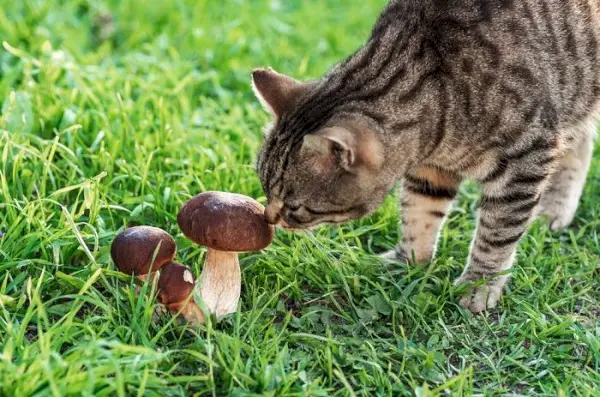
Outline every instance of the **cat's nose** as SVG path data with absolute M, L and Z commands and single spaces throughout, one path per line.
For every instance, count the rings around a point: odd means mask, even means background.
M 273 199 L 267 206 L 265 210 L 265 218 L 267 222 L 273 225 L 278 224 L 281 220 L 281 214 L 284 204 L 282 200 L 278 199 Z

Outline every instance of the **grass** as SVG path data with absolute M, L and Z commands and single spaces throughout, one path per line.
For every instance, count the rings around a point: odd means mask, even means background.
M 303 79 L 318 76 L 362 43 L 385 0 L 230 1 L 176 0 L 150 3 L 140 0 L 1 0 L 0 9 L 0 101 L 0 227 L 4 235 L 0 240 L 0 396 L 88 395 L 109 396 L 257 395 L 364 396 L 413 395 L 597 395 L 600 382 L 600 160 L 597 154 L 575 224 L 565 232 L 552 234 L 544 222 L 536 222 L 524 239 L 510 286 L 499 310 L 476 317 L 457 306 L 459 291 L 451 285 L 466 260 L 473 225 L 476 188 L 465 186 L 441 238 L 438 258 L 424 267 L 384 266 L 372 255 L 396 242 L 398 214 L 392 196 L 373 217 L 341 227 L 322 228 L 311 236 L 278 232 L 274 244 L 262 253 L 242 256 L 244 286 L 240 310 L 222 322 L 193 330 L 167 317 L 153 320 L 152 286 L 145 285 L 141 295 L 135 295 L 132 281 L 116 272 L 108 254 L 113 237 L 127 226 L 141 224 L 163 227 L 175 236 L 179 247 L 178 259 L 199 274 L 205 251 L 183 238 L 175 223 L 178 208 L 190 197 L 206 189 L 239 192 L 264 200 L 253 164 L 267 117 L 250 94 L 249 77 L 252 67 L 269 65 Z

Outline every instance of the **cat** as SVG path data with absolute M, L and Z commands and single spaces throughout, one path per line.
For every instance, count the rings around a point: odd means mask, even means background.
M 591 162 L 600 95 L 599 54 L 600 24 L 600 1 L 584 0 L 394 0 L 388 4 L 378 18 L 367 43 L 321 78 L 303 83 L 269 68 L 253 70 L 252 83 L 256 96 L 273 116 L 257 159 L 257 171 L 268 200 L 265 215 L 270 222 L 292 229 L 308 229 L 324 223 L 340 223 L 370 215 L 397 183 L 401 182 L 402 241 L 396 249 L 384 255 L 387 259 L 427 261 L 434 257 L 438 235 L 463 179 L 478 181 L 482 190 L 477 225 L 467 264 L 457 283 L 478 283 L 459 304 L 475 313 L 496 307 L 509 277 L 518 244 L 530 222 L 538 216 L 548 216 L 553 231 L 567 227 L 574 217 Z

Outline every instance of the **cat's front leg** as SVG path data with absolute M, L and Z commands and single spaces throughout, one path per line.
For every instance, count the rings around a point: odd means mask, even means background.
M 439 231 L 450 209 L 460 183 L 460 178 L 455 175 L 431 168 L 421 168 L 407 174 L 403 180 L 401 196 L 402 230 L 402 241 L 396 249 L 383 255 L 386 259 L 409 261 L 414 258 L 418 264 L 430 260 L 435 253 Z
M 457 284 L 468 282 L 479 284 L 475 286 L 471 293 L 462 299 L 460 305 L 476 313 L 496 307 L 509 277 L 506 273 L 512 267 L 518 243 L 534 216 L 534 211 L 540 200 L 541 194 L 548 178 L 550 166 L 554 159 L 552 152 L 543 141 L 536 146 L 523 148 L 504 158 L 482 183 L 482 197 L 479 210 L 477 230 L 472 244 L 468 263 Z

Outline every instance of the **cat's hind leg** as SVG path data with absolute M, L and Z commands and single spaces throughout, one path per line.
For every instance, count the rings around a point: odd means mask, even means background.
M 406 175 L 403 179 L 401 197 L 402 229 L 402 241 L 397 248 L 382 255 L 385 259 L 403 261 L 408 261 L 414 258 L 418 264 L 431 259 L 435 253 L 439 231 L 457 193 L 461 180 L 455 175 L 431 168 L 420 168 Z
M 538 212 L 538 216 L 545 216 L 549 218 L 551 230 L 558 231 L 570 225 L 574 217 L 582 194 L 592 158 L 593 146 L 593 138 L 596 128 L 596 120 L 589 120 L 578 128 L 575 144 L 565 153 L 550 181 L 548 186 L 542 195 Z

